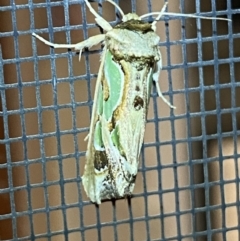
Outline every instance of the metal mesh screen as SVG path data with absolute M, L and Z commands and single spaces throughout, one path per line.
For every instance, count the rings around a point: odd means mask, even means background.
M 77 43 L 102 31 L 96 26 L 93 17 L 82 1 L 18 0 L 0 0 L 0 39 L 1 43 L 0 62 L 1 123 L 0 196 L 0 240 L 219 240 L 239 240 L 240 219 L 239 214 L 239 130 L 240 32 L 240 7 L 238 1 L 211 1 L 169 0 L 168 8 L 170 12 L 196 13 L 200 15 L 228 17 L 232 22 L 210 20 L 188 19 L 181 17 L 164 17 L 157 25 L 163 62 L 163 69 L 159 80 L 163 93 L 178 109 L 172 110 L 158 98 L 154 87 L 151 98 L 144 142 L 136 184 L 132 198 L 128 200 L 106 201 L 98 207 L 91 203 L 84 192 L 81 182 L 85 159 L 86 143 L 83 141 L 88 132 L 95 84 L 100 60 L 101 46 L 97 46 L 84 52 L 79 63 L 77 52 L 64 49 L 59 50 L 50 48 L 31 36 L 34 31 L 52 42 L 63 43 Z M 140 15 L 148 12 L 159 11 L 165 1 L 153 0 L 136 0 L 117 2 L 125 13 L 136 12 Z M 113 25 L 118 22 L 114 8 L 108 3 L 91 3 L 98 12 Z

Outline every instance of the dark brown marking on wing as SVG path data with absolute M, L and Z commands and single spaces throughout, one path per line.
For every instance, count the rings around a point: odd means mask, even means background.
M 105 151 L 95 151 L 94 160 L 94 168 L 100 171 L 102 169 L 106 167 L 107 165 L 108 167 L 108 160 L 107 155 Z
M 135 96 L 133 103 L 133 105 L 136 111 L 137 109 L 137 111 L 140 110 L 142 107 L 143 109 L 144 104 L 144 100 L 139 96 Z

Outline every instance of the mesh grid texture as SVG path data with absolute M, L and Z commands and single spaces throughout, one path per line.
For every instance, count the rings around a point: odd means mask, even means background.
M 212 1 L 169 0 L 168 8 L 169 12 L 195 13 L 200 15 L 227 17 L 233 20 L 232 22 L 210 20 L 188 19 L 181 17 L 164 17 L 157 25 L 157 32 L 161 38 L 160 46 L 163 60 L 163 68 L 160 78 L 160 83 L 163 93 L 178 109 L 172 110 L 158 98 L 154 87 L 151 97 L 145 137 L 135 189 L 131 199 L 104 202 L 98 207 L 91 203 L 84 192 L 81 182 L 85 159 L 86 144 L 83 140 L 88 133 L 96 79 L 100 60 L 101 46 L 83 52 L 80 63 L 76 52 L 64 49 L 51 49 L 30 35 L 34 32 L 53 42 L 64 43 L 77 43 L 102 31 L 95 24 L 94 18 L 82 1 L 18 0 L 2 0 L 0 4 L 0 40 L 1 46 L 0 59 L 1 127 L 0 192 L 0 240 L 219 240 L 239 240 L 240 217 L 239 210 L 239 135 L 240 47 L 240 30 L 239 19 L 240 7 L 236 1 Z M 159 11 L 165 1 L 154 0 L 118 1 L 118 3 L 125 13 L 136 12 L 140 15 L 148 12 Z M 113 7 L 108 3 L 91 3 L 98 12 L 113 25 L 119 21 Z

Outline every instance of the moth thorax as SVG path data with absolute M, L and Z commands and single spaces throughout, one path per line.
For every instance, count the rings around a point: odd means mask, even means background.
M 134 31 L 127 29 L 115 28 L 110 31 L 106 33 L 106 39 L 105 43 L 107 49 L 109 49 L 113 56 L 117 59 L 124 59 L 128 61 L 132 61 L 132 59 L 151 59 L 155 61 L 160 59 L 160 55 L 159 51 L 158 46 L 159 37 L 153 32 L 149 32 L 143 33 L 140 31 Z

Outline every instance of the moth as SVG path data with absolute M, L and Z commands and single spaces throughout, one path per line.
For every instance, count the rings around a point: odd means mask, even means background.
M 33 35 L 48 45 L 55 48 L 74 48 L 79 52 L 79 59 L 84 48 L 89 48 L 100 43 L 104 45 L 96 86 L 89 134 L 87 137 L 88 141 L 84 174 L 82 178 L 83 185 L 87 195 L 91 201 L 100 204 L 102 200 L 115 198 L 121 198 L 132 194 L 138 169 L 140 151 L 142 146 L 144 136 L 147 113 L 152 83 L 155 82 L 159 97 L 172 108 L 174 108 L 162 94 L 158 82 L 159 77 L 162 66 L 162 60 L 160 50 L 158 46 L 160 39 L 156 32 L 156 22 L 164 15 L 174 15 L 198 18 L 216 19 L 217 18 L 201 17 L 189 14 L 183 14 L 165 13 L 166 3 L 160 12 L 146 14 L 140 17 L 134 13 L 130 13 L 125 15 L 116 3 L 111 0 L 106 0 L 117 8 L 122 17 L 122 21 L 113 27 L 96 12 L 87 0 L 84 0 L 91 13 L 95 16 L 95 21 L 106 33 L 91 37 L 86 40 L 76 44 L 57 44 L 51 43 L 34 33 Z M 158 15 L 152 23 L 143 22 L 143 19 L 151 15 Z

